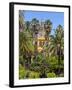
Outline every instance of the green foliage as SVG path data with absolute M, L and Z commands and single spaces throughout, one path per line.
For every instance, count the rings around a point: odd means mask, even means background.
M 49 70 L 52 71 L 58 68 L 58 60 L 54 55 L 53 57 L 49 57 L 48 61 L 49 65 L 50 70 L 49 68 Z
M 50 46 L 50 52 L 55 55 L 59 54 L 57 52 L 57 51 L 59 47 L 59 51 L 63 53 L 64 47 L 64 31 L 61 25 L 59 25 L 56 30 L 54 35 L 51 35 L 50 38 L 51 38 L 50 43 L 51 41 Z
M 26 72 L 23 66 L 20 64 L 19 67 L 19 79 L 24 79 L 24 78 L 26 74 Z
M 19 63 L 22 65 L 24 65 L 24 60 L 23 55 L 20 55 L 19 58 Z
M 55 78 L 56 76 L 57 75 L 53 72 L 49 73 L 47 73 L 47 77 L 50 78 Z
M 38 63 L 42 62 L 43 58 L 44 60 L 44 57 L 42 53 L 38 53 L 36 56 L 36 60 L 35 58 L 36 62 L 38 62 Z
M 52 26 L 52 22 L 50 20 L 46 20 L 45 22 L 45 26 L 46 24 L 51 30 Z
M 39 74 L 40 75 L 38 72 L 30 71 L 29 78 L 33 79 L 34 78 L 39 78 Z
M 37 72 L 32 71 L 28 70 L 26 70 L 20 63 L 19 68 L 19 79 L 23 79 L 30 78 L 39 78 L 39 75 L 41 75 Z
M 27 53 L 31 52 L 34 52 L 34 47 L 32 43 L 33 40 L 31 39 L 33 38 L 29 38 L 32 36 L 29 36 L 29 32 L 27 31 L 23 32 L 20 32 L 19 38 L 20 36 L 19 40 L 20 42 L 19 43 L 20 51 L 24 53 L 25 52 L 29 52 Z
M 40 64 L 36 63 L 32 63 L 30 67 L 30 70 L 38 72 L 40 71 Z
M 42 77 L 43 75 L 43 77 L 47 75 L 45 75 L 49 70 L 48 69 L 48 65 L 47 61 L 41 53 L 39 53 L 36 57 L 35 61 L 36 59 L 36 61 L 31 64 L 30 70 L 37 72 L 39 72 Z

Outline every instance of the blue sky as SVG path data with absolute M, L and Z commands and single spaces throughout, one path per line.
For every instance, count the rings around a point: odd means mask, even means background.
M 48 19 L 50 19 L 50 20 L 52 23 L 52 29 L 56 29 L 59 24 L 63 26 L 64 26 L 64 13 L 62 12 L 55 12 L 41 11 L 24 11 L 24 20 L 26 21 L 30 21 L 34 18 L 38 19 L 40 21 L 44 21 Z

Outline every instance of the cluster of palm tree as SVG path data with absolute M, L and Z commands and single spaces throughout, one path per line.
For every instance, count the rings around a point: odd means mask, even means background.
M 36 37 L 37 39 L 37 35 L 40 29 L 40 25 L 39 20 L 38 20 L 35 18 L 32 19 L 32 21 L 24 21 L 23 12 L 20 11 L 19 14 L 19 64 L 23 66 L 21 67 L 27 68 L 25 69 L 32 71 L 30 70 L 35 70 L 31 68 L 31 67 L 34 62 L 34 66 L 36 66 L 36 62 L 38 58 L 36 57 L 41 53 L 36 52 L 36 48 L 35 47 L 37 43 L 36 41 L 34 46 L 33 42 L 35 39 Z M 52 36 L 51 34 L 52 26 L 52 22 L 50 20 L 46 20 L 44 23 L 44 28 L 46 35 L 45 33 L 46 45 L 44 47 L 44 52 L 40 52 L 42 53 L 42 56 L 41 57 L 45 56 L 43 57 L 45 57 L 44 60 L 45 61 L 39 60 L 41 61 L 37 62 L 37 65 L 40 65 L 38 66 L 41 71 L 40 77 L 42 75 L 43 77 L 46 76 L 46 72 L 47 68 L 45 65 L 47 65 L 42 63 L 45 62 L 46 64 L 45 59 L 48 59 L 48 60 L 52 57 L 56 57 L 55 59 L 59 60 L 58 61 L 58 66 L 59 64 L 58 70 L 58 74 L 60 74 L 60 66 L 61 62 L 59 61 L 64 60 L 64 30 L 62 26 L 61 25 L 57 25 L 59 26 L 55 29 L 55 32 Z M 43 75 L 42 72 L 43 68 L 42 67 L 42 71 L 39 66 L 40 66 L 44 67 L 44 71 Z M 43 55 L 44 53 L 45 55 Z M 41 59 L 43 58 L 41 58 L 39 58 Z M 49 66 L 49 63 L 48 64 Z M 49 67 L 48 68 L 49 70 Z M 45 75 L 44 74 L 45 72 Z

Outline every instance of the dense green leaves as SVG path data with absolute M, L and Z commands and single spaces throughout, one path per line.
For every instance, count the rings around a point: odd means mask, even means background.
M 50 78 L 55 78 L 56 76 L 57 75 L 53 72 L 51 73 L 47 73 L 47 77 Z

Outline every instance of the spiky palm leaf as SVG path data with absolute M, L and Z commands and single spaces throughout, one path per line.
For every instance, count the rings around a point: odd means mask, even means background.
M 64 49 L 64 35 L 63 35 L 64 33 L 63 29 L 61 25 L 59 25 L 56 30 L 55 33 L 55 35 L 51 35 L 51 37 L 50 35 L 51 39 L 50 52 L 53 52 L 51 53 L 56 54 L 58 46 L 59 43 L 61 49 L 62 46 Z

